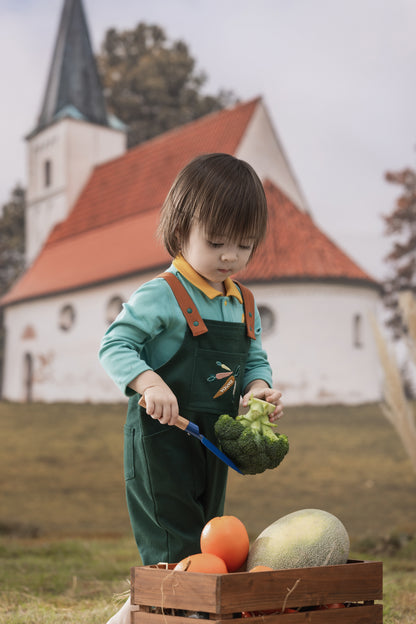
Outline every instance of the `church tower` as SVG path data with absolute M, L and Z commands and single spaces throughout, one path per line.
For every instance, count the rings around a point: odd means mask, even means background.
M 121 155 L 126 149 L 126 128 L 119 120 L 107 113 L 102 89 L 92 48 L 82 0 L 65 0 L 40 114 L 35 128 L 27 137 L 28 179 L 26 218 L 26 261 L 29 266 L 38 254 L 53 227 L 65 218 L 87 180 L 94 166 Z

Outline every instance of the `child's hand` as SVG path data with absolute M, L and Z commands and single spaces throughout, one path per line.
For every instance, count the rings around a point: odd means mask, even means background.
M 248 401 L 251 395 L 255 397 L 276 405 L 275 411 L 269 415 L 269 422 L 275 422 L 283 416 L 283 406 L 281 402 L 282 393 L 278 390 L 265 385 L 254 383 L 246 388 L 246 393 L 243 397 L 242 403 L 245 408 L 248 404 Z
M 176 397 L 169 387 L 157 373 L 150 369 L 143 372 L 129 383 L 129 387 L 139 394 L 141 394 L 144 401 L 143 407 L 145 407 L 147 414 L 153 418 L 159 420 L 161 424 L 175 425 L 179 414 L 178 405 Z
M 165 383 L 164 385 L 150 386 L 142 393 L 145 400 L 147 414 L 153 418 L 158 420 L 162 424 L 174 425 L 177 421 L 179 412 L 177 400 L 175 395 Z

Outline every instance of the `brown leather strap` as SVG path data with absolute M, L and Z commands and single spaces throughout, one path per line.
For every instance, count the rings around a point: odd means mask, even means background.
M 179 279 L 172 272 L 165 272 L 157 276 L 165 279 L 171 288 L 174 295 L 191 331 L 194 337 L 206 333 L 208 330 L 192 299 Z
M 192 299 L 179 279 L 172 272 L 165 272 L 157 276 L 166 280 L 170 286 L 174 295 L 191 331 L 194 337 L 207 332 L 208 330 Z M 252 339 L 256 340 L 254 329 L 255 317 L 255 313 L 254 296 L 250 290 L 239 282 L 234 280 L 240 289 L 243 299 L 245 320 L 247 336 Z
M 236 280 L 232 280 L 237 284 L 241 291 L 242 296 L 244 305 L 244 311 L 246 327 L 247 335 L 250 339 L 256 340 L 255 331 L 254 332 L 255 322 L 255 310 L 254 297 L 251 291 L 246 287 Z

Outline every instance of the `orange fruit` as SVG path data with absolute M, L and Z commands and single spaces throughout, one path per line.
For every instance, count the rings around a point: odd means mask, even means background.
M 181 560 L 174 568 L 174 570 L 196 572 L 220 574 L 227 573 L 228 571 L 225 562 L 219 557 L 210 553 L 198 553 L 189 556 Z
M 273 568 L 263 565 L 257 565 L 255 566 L 248 571 L 250 572 L 254 572 L 269 571 L 273 571 Z
M 244 524 L 236 516 L 223 516 L 212 518 L 205 526 L 202 531 L 200 539 L 201 553 L 211 553 L 221 558 L 225 563 L 229 572 L 237 571 L 246 561 L 249 550 L 249 539 L 247 531 Z

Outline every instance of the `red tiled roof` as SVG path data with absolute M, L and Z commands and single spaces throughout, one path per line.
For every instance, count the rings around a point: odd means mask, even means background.
M 1 301 L 2 305 L 77 289 L 147 271 L 156 270 L 169 264 L 169 256 L 155 237 L 160 208 L 177 172 L 193 157 L 201 153 L 218 152 L 235 153 L 259 100 L 250 102 L 206 117 L 169 132 L 131 150 L 121 157 L 96 168 L 66 220 L 55 227 L 38 257 L 32 265 Z M 317 228 L 310 216 L 300 210 L 278 189 L 270 182 L 265 181 L 270 217 L 268 236 L 248 267 L 238 277 L 247 282 L 276 281 L 287 279 L 334 279 L 359 280 L 377 284 Z
M 304 280 L 322 279 L 329 280 L 357 280 L 371 283 L 376 287 L 377 283 L 351 259 L 317 227 L 310 216 L 296 207 L 271 181 L 265 181 L 264 186 L 267 198 L 269 217 L 268 232 L 266 238 L 245 270 L 239 274 L 238 278 L 247 283 L 263 281 Z

